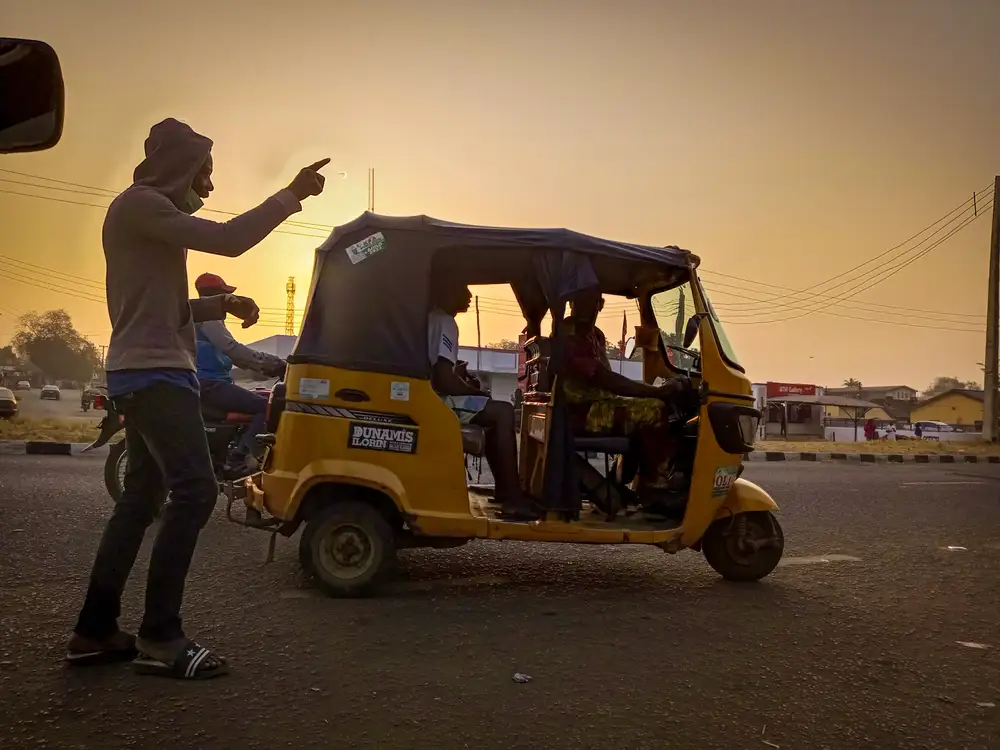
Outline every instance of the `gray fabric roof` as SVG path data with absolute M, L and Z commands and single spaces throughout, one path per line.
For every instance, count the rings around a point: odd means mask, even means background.
M 336 227 L 318 250 L 328 252 L 345 236 L 361 231 L 377 231 L 381 230 L 412 231 L 437 236 L 450 245 L 460 245 L 473 249 L 500 249 L 504 247 L 540 247 L 565 250 L 586 254 L 607 256 L 621 259 L 683 267 L 699 265 L 700 259 L 689 251 L 675 246 L 656 247 L 604 239 L 561 228 L 536 229 L 487 227 L 448 222 L 424 215 L 397 217 L 366 212 L 349 223 Z

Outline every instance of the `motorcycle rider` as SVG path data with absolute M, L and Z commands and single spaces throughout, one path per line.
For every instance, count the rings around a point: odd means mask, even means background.
M 195 323 L 196 339 L 196 364 L 203 405 L 222 411 L 253 415 L 253 420 L 228 458 L 224 473 L 228 478 L 238 478 L 252 473 L 256 463 L 250 456 L 255 447 L 255 436 L 264 432 L 268 398 L 236 385 L 231 374 L 233 366 L 262 373 L 268 377 L 282 377 L 287 364 L 279 357 L 255 350 L 236 341 L 222 319 Z M 201 298 L 234 293 L 237 287 L 229 285 L 218 275 L 204 272 L 195 280 L 195 288 Z

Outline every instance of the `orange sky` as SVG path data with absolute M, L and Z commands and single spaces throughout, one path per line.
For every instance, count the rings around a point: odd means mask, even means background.
M 995 0 L 907 0 L 648 2 L 407 2 L 295 0 L 279 4 L 176 0 L 168 6 L 113 0 L 5 0 L 3 33 L 46 39 L 61 53 L 67 85 L 68 111 L 65 139 L 53 152 L 0 157 L 0 168 L 103 188 L 126 187 L 151 123 L 175 115 L 215 140 L 216 190 L 209 208 L 244 210 L 286 183 L 300 165 L 330 155 L 328 191 L 294 219 L 328 226 L 348 221 L 366 208 L 366 168 L 377 168 L 377 210 L 391 214 L 424 213 L 455 221 L 498 225 L 559 226 L 635 242 L 682 245 L 701 255 L 707 283 L 752 379 L 838 384 L 847 377 L 923 388 L 938 374 L 981 380 L 989 215 L 975 221 L 940 247 L 848 301 L 839 301 L 917 254 L 910 244 L 855 272 L 851 270 L 940 218 L 989 184 L 1000 169 L 1000 100 L 996 43 L 1000 6 Z M 13 332 L 14 313 L 66 306 L 82 332 L 105 344 L 110 326 L 104 305 L 81 297 L 102 296 L 101 209 L 0 193 L 0 344 Z M 191 254 L 190 278 L 208 269 L 221 274 L 269 310 L 265 325 L 236 333 L 244 342 L 281 332 L 285 277 L 295 275 L 303 304 L 317 238 L 277 233 L 239 260 Z M 483 343 L 517 334 L 510 292 L 491 288 L 483 303 Z M 0 189 L 103 205 L 104 196 L 18 186 L 39 180 L 0 172 Z M 602 324 L 611 340 L 620 337 L 621 305 L 611 304 Z M 851 271 L 799 298 L 773 287 L 805 289 Z M 475 320 L 462 320 L 463 343 L 475 344 Z

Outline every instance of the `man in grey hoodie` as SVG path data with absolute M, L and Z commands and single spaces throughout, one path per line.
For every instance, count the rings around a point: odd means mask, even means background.
M 302 199 L 322 193 L 325 178 L 317 171 L 330 160 L 323 160 L 301 170 L 290 185 L 251 210 L 222 224 L 191 216 L 212 191 L 212 142 L 177 120 L 168 119 L 153 126 L 145 143 L 145 160 L 134 170 L 134 183 L 111 203 L 103 227 L 108 308 L 113 328 L 107 355 L 108 394 L 125 420 L 128 464 L 123 493 L 101 538 L 84 603 L 68 645 L 67 661 L 78 666 L 133 658 L 136 671 L 199 680 L 227 672 L 226 660 L 184 636 L 180 616 L 185 580 L 200 531 L 213 511 L 218 491 L 203 425 L 195 366 L 195 323 L 235 315 L 248 327 L 256 322 L 260 311 L 251 299 L 228 294 L 189 300 L 186 261 L 188 249 L 229 257 L 243 255 L 300 208 Z M 145 613 L 136 639 L 118 628 L 122 592 L 147 529 L 167 490 L 170 494 L 151 553 L 145 597 Z

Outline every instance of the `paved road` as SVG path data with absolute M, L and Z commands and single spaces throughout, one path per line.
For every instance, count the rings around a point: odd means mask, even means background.
M 109 506 L 100 489 L 100 460 L 3 456 L 0 467 L 0 748 L 330 748 L 707 748 L 740 749 L 1000 748 L 1000 709 L 976 704 L 1000 704 L 1000 466 L 750 465 L 746 475 L 771 489 L 782 505 L 788 562 L 760 585 L 722 584 L 699 555 L 687 552 L 673 558 L 657 550 L 476 543 L 455 551 L 411 551 L 402 557 L 402 580 L 388 597 L 336 602 L 317 596 L 299 576 L 293 543 L 279 543 L 277 562 L 264 567 L 265 535 L 225 524 L 218 510 L 203 536 L 186 600 L 190 631 L 231 657 L 233 676 L 190 685 L 131 674 L 126 667 L 67 672 L 58 661 L 80 599 L 83 579 Z M 126 624 L 134 627 L 142 580 L 128 590 Z M 534 676 L 528 685 L 511 681 L 517 671 Z M 961 646 L 958 641 L 988 644 L 987 650 Z
M 62 389 L 61 394 L 61 399 L 57 401 L 48 399 L 42 401 L 38 388 L 30 391 L 18 391 L 17 395 L 19 399 L 19 412 L 21 417 L 36 419 L 55 418 L 53 419 L 85 420 L 98 421 L 104 412 L 91 410 L 87 412 L 83 412 L 80 406 L 81 394 L 79 390 Z

